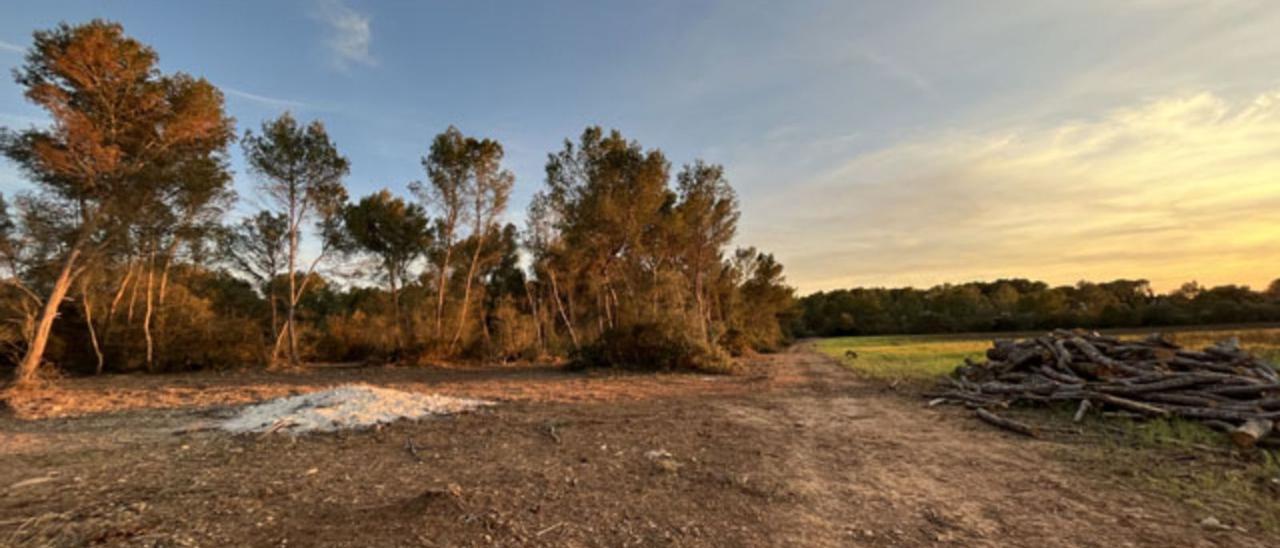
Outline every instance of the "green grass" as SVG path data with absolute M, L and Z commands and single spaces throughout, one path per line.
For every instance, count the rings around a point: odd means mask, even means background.
M 820 339 L 815 343 L 818 350 L 841 361 L 845 366 L 869 378 L 894 381 L 899 380 L 926 380 L 948 374 L 967 357 L 980 361 L 994 338 L 1016 338 L 1039 335 L 1034 333 L 997 333 L 946 335 L 921 335 L 846 337 Z M 1280 328 L 1276 327 L 1247 329 L 1181 328 L 1163 330 L 1177 343 L 1186 347 L 1199 349 L 1226 338 L 1237 337 L 1245 349 L 1274 364 L 1280 362 Z M 1157 329 L 1140 330 L 1128 329 L 1111 332 L 1122 337 L 1139 337 Z M 851 350 L 857 353 L 857 358 L 849 358 L 846 353 Z
M 991 342 L 987 339 L 958 339 L 942 336 L 878 336 L 874 337 L 850 337 L 823 339 L 816 342 L 819 351 L 839 359 L 845 366 L 871 378 L 887 380 L 919 380 L 933 378 L 949 373 L 967 357 L 980 359 Z M 857 353 L 857 358 L 850 358 L 845 354 L 851 350 Z

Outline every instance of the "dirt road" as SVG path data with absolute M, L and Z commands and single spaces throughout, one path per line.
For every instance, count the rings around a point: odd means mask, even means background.
M 1115 487 L 1104 477 L 1082 477 L 1052 457 L 1060 446 L 1010 437 L 950 412 L 922 408 L 920 402 L 859 380 L 823 356 L 799 348 L 762 359 L 749 374 L 734 377 L 570 374 L 550 369 L 514 372 L 384 369 L 245 378 L 208 376 L 69 381 L 64 394 L 51 396 L 26 410 L 35 414 L 79 413 L 90 395 L 109 395 L 116 405 L 90 415 L 36 420 L 0 419 L 0 545 L 277 546 L 660 546 L 1266 546 L 1280 541 L 1242 532 L 1205 530 L 1196 512 L 1176 502 Z M 171 432 L 225 412 L 213 404 L 307 389 L 353 379 L 400 388 L 504 399 L 493 411 L 340 435 L 233 437 L 211 431 L 177 435 Z M 411 438 L 417 457 L 405 448 Z

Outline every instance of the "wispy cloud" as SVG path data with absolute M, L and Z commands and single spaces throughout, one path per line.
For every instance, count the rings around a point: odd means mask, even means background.
M 0 51 L 4 51 L 18 53 L 25 53 L 25 48 L 19 45 L 2 40 L 0 40 Z
M 300 101 L 291 100 L 272 97 L 253 93 L 225 86 L 222 86 L 222 90 L 228 95 L 271 107 L 291 109 L 309 109 L 310 105 Z
M 933 93 L 934 85 L 920 73 L 901 62 L 874 51 L 865 49 L 860 49 L 853 52 L 857 59 L 872 65 L 882 70 L 891 77 L 907 84 L 918 91 L 926 93 Z
M 340 0 L 320 0 L 314 16 L 329 27 L 330 34 L 327 39 L 327 45 L 333 55 L 333 61 L 338 68 L 345 70 L 354 64 L 369 66 L 377 65 L 377 61 L 370 52 L 370 48 L 372 40 L 371 17 L 360 13 L 346 5 Z
M 749 240 L 779 251 L 795 279 L 807 290 L 864 285 L 916 285 L 1015 276 L 1043 278 L 1055 283 L 1118 277 L 1142 277 L 1165 289 L 1194 278 L 1207 283 L 1248 283 L 1260 286 L 1280 274 L 1280 249 L 1280 157 L 1280 91 L 1236 101 L 1206 92 L 1168 97 L 1046 127 L 1022 126 L 991 130 L 947 130 L 857 156 L 810 183 L 777 190 L 775 195 L 744 202 L 746 218 L 758 219 Z

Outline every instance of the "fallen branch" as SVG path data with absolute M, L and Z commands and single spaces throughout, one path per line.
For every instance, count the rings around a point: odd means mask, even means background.
M 1025 424 L 999 416 L 984 409 L 979 408 L 975 411 L 975 415 L 983 421 L 1006 430 L 1031 437 L 1038 437 L 1038 432 L 1033 428 Z
M 420 455 L 418 447 L 416 446 L 411 437 L 406 436 L 405 443 L 405 448 L 412 458 L 413 458 L 419 463 L 423 463 L 424 459 Z

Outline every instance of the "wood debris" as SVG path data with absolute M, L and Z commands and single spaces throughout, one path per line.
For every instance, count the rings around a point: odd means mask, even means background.
M 1047 404 L 1057 402 L 1077 402 L 1077 421 L 1092 409 L 1130 414 L 1142 417 L 1178 417 L 1197 421 L 1229 433 L 1232 440 L 1241 447 L 1250 447 L 1276 433 L 1280 410 L 1280 371 L 1242 350 L 1236 338 L 1225 340 L 1199 351 L 1183 349 L 1157 333 L 1136 341 L 1080 331 L 1056 330 L 1046 335 L 1022 340 L 998 339 L 987 352 L 985 362 L 968 360 L 944 381 L 944 390 L 928 394 L 931 406 L 941 403 L 961 404 L 979 410 L 978 417 L 989 423 L 1027 435 L 1036 435 L 1028 426 L 995 415 L 990 410 L 1017 404 Z

